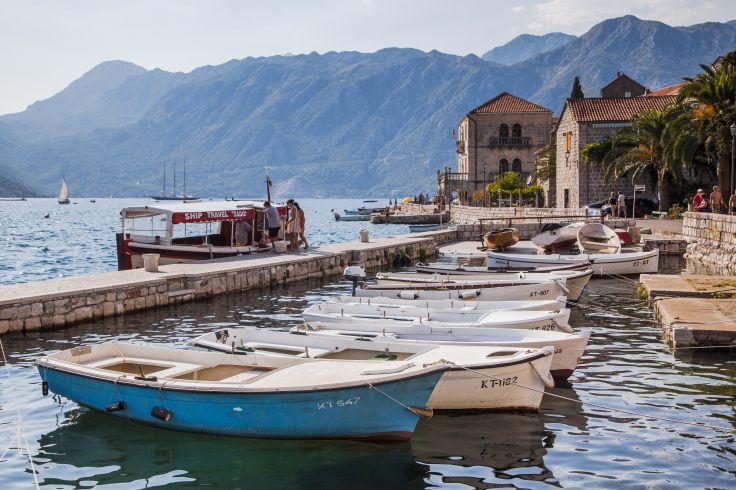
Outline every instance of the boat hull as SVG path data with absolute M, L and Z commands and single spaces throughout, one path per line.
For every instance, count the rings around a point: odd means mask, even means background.
M 518 230 L 514 228 L 509 228 L 496 231 L 489 232 L 483 235 L 483 243 L 486 248 L 492 250 L 502 250 L 515 244 L 520 240 L 520 234 Z
M 408 406 L 425 407 L 434 387 L 445 371 L 437 371 L 376 385 L 384 394 L 368 386 L 291 392 L 249 393 L 176 390 L 153 384 L 148 386 L 132 385 L 78 374 L 39 365 L 39 371 L 51 391 L 92 409 L 104 412 L 109 404 L 123 399 L 126 409 L 107 413 L 113 416 L 172 430 L 254 438 L 276 438 L 305 439 L 316 438 L 370 440 L 405 440 L 410 437 L 418 420 L 418 415 L 385 396 L 391 396 Z M 164 408 L 170 412 L 171 420 L 165 421 L 151 415 L 154 407 Z
M 512 300 L 544 300 L 556 298 L 567 294 L 557 281 L 550 282 L 509 284 L 505 286 L 478 288 L 474 287 L 452 288 L 435 288 L 404 284 L 377 286 L 358 288 L 354 294 L 358 297 L 378 297 L 382 296 L 405 299 L 414 299 L 477 300 L 489 301 Z
M 493 268 L 483 267 L 461 266 L 442 264 L 430 264 L 416 263 L 415 268 L 416 272 L 423 274 L 461 275 L 471 275 L 484 274 L 491 280 L 495 274 L 500 274 L 512 272 L 549 272 L 565 270 L 584 270 L 589 264 L 585 263 L 577 264 L 562 264 L 555 266 L 548 266 L 517 268 Z
M 593 261 L 592 267 L 595 274 L 604 275 L 629 275 L 647 273 L 656 273 L 658 268 L 659 249 L 647 252 L 624 252 L 616 254 L 545 255 L 515 254 L 491 252 L 487 254 L 488 265 L 494 267 L 527 267 L 544 264 L 544 265 L 571 262 Z

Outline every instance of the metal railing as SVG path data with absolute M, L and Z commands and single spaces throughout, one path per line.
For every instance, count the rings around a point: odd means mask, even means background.
M 490 140 L 490 146 L 531 146 L 531 137 L 492 137 Z

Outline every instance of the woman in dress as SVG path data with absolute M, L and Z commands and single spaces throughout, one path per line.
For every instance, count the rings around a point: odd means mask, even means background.
M 289 237 L 289 247 L 293 250 L 297 250 L 299 245 L 299 224 L 297 208 L 295 207 L 293 198 L 287 201 L 288 217 L 286 225 L 286 232 Z
M 305 234 L 305 214 L 303 210 L 299 206 L 298 202 L 294 201 L 294 206 L 297 210 L 297 214 L 299 227 L 299 236 L 301 243 L 303 243 L 305 249 L 309 248 L 308 247 L 308 243 Z

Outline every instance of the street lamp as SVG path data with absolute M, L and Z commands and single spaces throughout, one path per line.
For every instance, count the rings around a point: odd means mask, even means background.
M 570 150 L 567 150 L 565 153 L 566 166 L 570 165 L 569 164 L 570 154 Z
M 731 158 L 730 179 L 730 187 L 731 195 L 733 195 L 735 191 L 734 188 L 734 164 L 736 149 L 736 122 L 729 127 L 732 138 Z M 729 200 L 730 202 L 730 195 Z
M 486 168 L 487 162 L 483 161 L 482 165 L 483 171 L 483 188 L 482 186 L 483 192 L 483 202 L 485 208 L 486 202 Z

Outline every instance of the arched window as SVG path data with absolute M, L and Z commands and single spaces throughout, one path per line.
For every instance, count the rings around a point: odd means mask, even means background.
M 501 159 L 499 163 L 499 174 L 502 175 L 507 172 L 509 171 L 509 164 L 507 159 Z
M 521 125 L 519 124 L 514 124 L 512 128 L 512 134 L 511 136 L 515 138 L 519 138 L 522 136 L 522 132 Z
M 512 171 L 520 174 L 522 166 L 521 165 L 521 160 L 517 158 L 513 160 L 512 165 Z
M 508 138 L 509 136 L 509 130 L 508 125 L 504 124 L 501 124 L 499 128 L 499 138 Z

